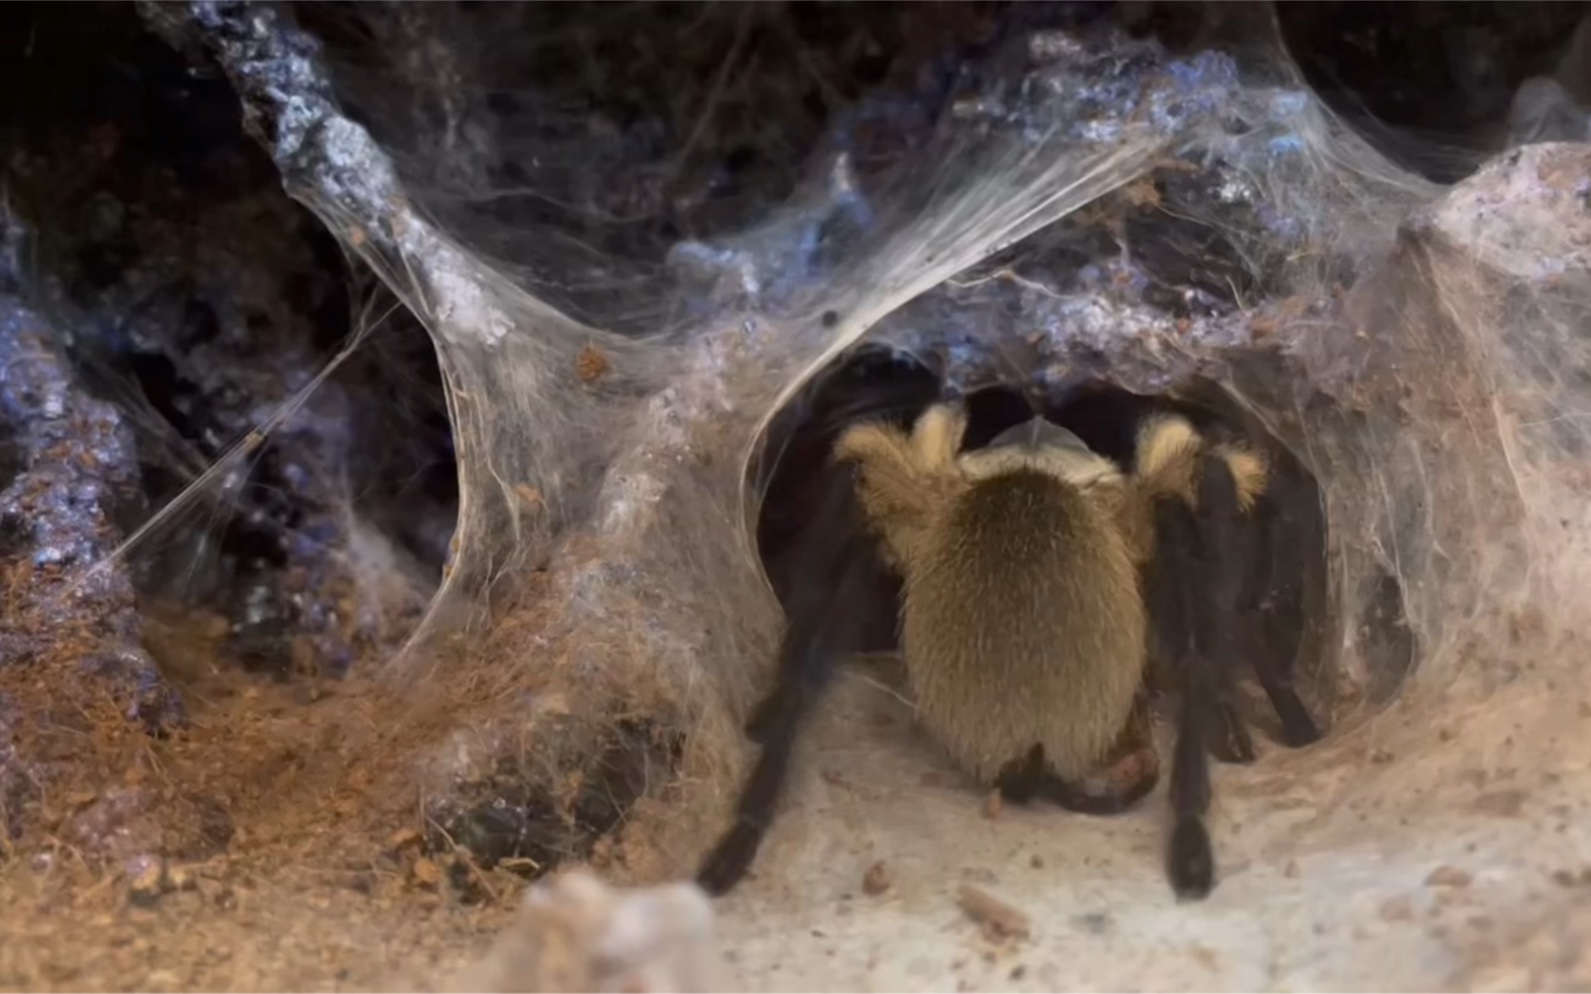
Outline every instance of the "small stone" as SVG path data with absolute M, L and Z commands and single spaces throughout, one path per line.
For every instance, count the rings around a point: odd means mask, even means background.
M 1413 920 L 1415 911 L 1413 901 L 1407 896 L 1398 896 L 1389 899 L 1381 905 L 1379 913 L 1382 919 L 1389 922 Z
M 971 884 L 962 884 L 958 892 L 958 902 L 964 913 L 980 926 L 985 937 L 992 940 L 1001 940 L 1009 938 L 1027 938 L 1030 934 L 1030 919 L 1025 913 L 982 889 Z
M 883 860 L 872 864 L 865 872 L 862 883 L 862 891 L 869 896 L 878 896 L 887 891 L 891 885 L 891 880 Z
M 1042 856 L 1036 853 L 1031 855 L 1030 860 L 1030 866 L 1035 869 L 1042 869 L 1045 865 Z
M 1447 865 L 1436 867 L 1425 880 L 1426 886 L 1435 886 L 1461 888 L 1469 886 L 1473 879 L 1472 875 L 1466 871 L 1459 868 Z
M 1113 919 L 1109 914 L 1102 912 L 1091 912 L 1074 916 L 1072 921 L 1075 926 L 1091 934 L 1102 935 L 1109 933 L 1113 927 Z

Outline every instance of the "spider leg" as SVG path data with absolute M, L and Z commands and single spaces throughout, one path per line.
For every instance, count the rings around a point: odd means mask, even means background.
M 1270 631 L 1271 619 L 1261 607 L 1277 586 L 1293 586 L 1304 570 L 1298 544 L 1287 542 L 1279 532 L 1283 516 L 1281 510 L 1272 499 L 1262 499 L 1256 508 L 1255 547 L 1253 561 L 1259 565 L 1251 576 L 1251 585 L 1244 598 L 1244 609 L 1253 613 L 1252 624 L 1245 627 L 1249 652 L 1258 679 L 1280 720 L 1281 741 L 1292 748 L 1313 744 L 1322 737 L 1319 727 L 1294 688 L 1289 670 L 1294 660 L 1274 650 Z
M 910 444 L 912 457 L 924 471 L 942 471 L 953 467 L 965 436 L 967 424 L 967 416 L 962 408 L 954 404 L 938 403 L 929 408 L 913 427 Z
M 1014 803 L 1026 803 L 1037 796 L 1068 811 L 1097 816 L 1108 816 L 1122 813 L 1137 805 L 1158 785 L 1159 761 L 1154 747 L 1147 694 L 1140 694 L 1126 724 L 1113 747 L 1099 776 L 1078 784 L 1058 775 L 1046 767 L 1042 746 L 1036 745 L 1021 759 L 1007 765 L 996 784 L 1003 798 Z
M 1153 791 L 1158 781 L 1158 772 L 1137 778 L 1120 791 L 1100 793 L 1078 785 L 1052 774 L 1047 775 L 1040 786 L 1039 794 L 1042 798 L 1067 811 L 1094 816 L 1110 816 L 1124 813 L 1137 805 Z
M 899 572 L 908 563 L 920 561 L 939 512 L 952 504 L 968 485 L 951 457 L 925 449 L 954 444 L 962 432 L 961 416 L 953 408 L 943 405 L 930 409 L 920 421 L 931 423 L 914 437 L 886 424 L 866 423 L 849 427 L 834 445 L 835 462 L 856 464 L 855 496 L 865 523 L 881 540 L 890 565 Z
M 1157 501 L 1157 533 L 1160 537 L 1155 607 L 1162 643 L 1172 662 L 1182 700 L 1171 782 L 1174 827 L 1168 851 L 1168 875 L 1178 898 L 1204 898 L 1213 889 L 1215 873 L 1213 849 L 1205 822 L 1212 795 L 1209 761 L 1211 752 L 1243 762 L 1253 757 L 1253 741 L 1242 715 L 1236 710 L 1233 665 L 1239 656 L 1234 630 L 1246 620 L 1238 617 L 1245 569 L 1252 567 L 1252 534 L 1232 465 L 1220 452 L 1200 452 L 1195 477 L 1197 511 L 1179 499 Z
M 1292 686 L 1263 667 L 1259 667 L 1258 671 L 1261 683 L 1278 715 L 1281 723 L 1281 739 L 1284 744 L 1296 748 L 1312 744 L 1322 739 L 1322 733 L 1308 709 Z
M 1256 758 L 1253 738 L 1247 720 L 1236 703 L 1235 694 L 1229 692 L 1219 696 L 1213 703 L 1215 721 L 1211 722 L 1207 732 L 1207 747 L 1211 755 L 1223 763 L 1246 764 L 1253 762 Z
M 1244 657 L 1251 661 L 1259 682 L 1278 717 L 1277 738 L 1287 747 L 1298 748 L 1311 744 L 1321 739 L 1321 733 L 1309 710 L 1301 699 L 1283 668 L 1279 666 L 1262 633 L 1246 623 L 1238 633 L 1244 644 Z M 1229 761 L 1217 751 L 1216 755 L 1224 761 Z
M 822 691 L 832 677 L 833 656 L 822 651 L 822 627 L 832 623 L 833 587 L 854 564 L 847 559 L 865 556 L 867 549 L 854 494 L 856 472 L 850 465 L 826 466 L 816 504 L 797 542 L 790 573 L 793 578 L 785 607 L 787 621 L 780 648 L 775 687 L 755 708 L 744 730 L 753 741 L 762 745 L 778 729 L 781 716 L 802 705 L 810 697 Z
M 1025 804 L 1038 794 L 1045 776 L 1043 745 L 1035 744 L 1023 758 L 1009 762 L 1001 771 L 996 780 L 996 786 L 1004 800 L 1019 804 Z
M 1155 509 L 1158 550 L 1150 587 L 1157 638 L 1170 667 L 1180 700 L 1170 784 L 1174 826 L 1167 854 L 1167 875 L 1178 898 L 1203 897 L 1213 888 L 1214 870 L 1213 848 L 1203 819 L 1211 798 L 1206 720 L 1210 707 L 1202 672 L 1206 667 L 1199 650 L 1200 611 L 1209 607 L 1206 572 L 1199 525 L 1191 508 L 1177 496 L 1157 499 Z
M 1036 745 L 1023 759 L 1014 761 L 1005 768 L 995 783 L 1003 799 L 1023 805 L 1038 797 L 1068 811 L 1093 816 L 1110 816 L 1123 813 L 1135 806 L 1151 793 L 1158 781 L 1158 771 L 1153 771 L 1130 782 L 1124 789 L 1099 791 L 1073 783 L 1056 775 L 1045 768 L 1042 746 Z
M 1254 531 L 1240 491 L 1241 481 L 1228 458 L 1218 451 L 1201 453 L 1197 475 L 1196 513 L 1184 505 L 1173 505 L 1164 516 L 1168 541 L 1163 556 L 1168 558 L 1182 613 L 1178 638 L 1182 698 L 1181 725 L 1174 759 L 1171 794 L 1176 821 L 1168 855 L 1171 883 L 1180 898 L 1206 897 L 1214 885 L 1214 853 L 1204 821 L 1212 794 L 1208 758 L 1211 750 L 1247 760 L 1253 758 L 1253 743 L 1245 722 L 1234 706 L 1233 664 L 1241 655 L 1235 634 L 1247 619 L 1239 616 L 1246 570 L 1252 569 Z
M 789 617 L 781 644 L 776 687 L 755 709 L 747 732 L 763 748 L 737 799 L 735 822 L 703 860 L 695 879 L 709 894 L 720 895 L 732 889 L 750 869 L 782 796 L 798 734 L 832 677 L 837 658 L 859 649 L 867 623 L 866 605 L 884 569 L 876 543 L 865 528 L 854 495 L 854 471 L 848 466 L 834 466 L 801 545 L 796 576 L 787 608 Z
M 719 840 L 703 861 L 696 875 L 696 882 L 710 895 L 719 896 L 731 890 L 747 873 L 759 850 L 783 791 L 798 730 L 805 715 L 805 706 L 786 704 L 763 725 L 762 751 L 741 791 L 737 805 L 735 823 Z
M 1178 899 L 1201 899 L 1213 890 L 1215 870 L 1213 848 L 1204 817 L 1208 810 L 1212 793 L 1204 729 L 1209 710 L 1196 678 L 1182 680 L 1183 703 L 1174 753 L 1170 792 L 1175 821 L 1167 856 L 1167 872 Z M 1191 667 L 1184 676 L 1192 677 Z
M 754 708 L 744 727 L 745 734 L 755 745 L 764 746 L 780 731 L 779 724 L 781 717 L 800 704 L 808 689 L 792 681 L 781 681 Z

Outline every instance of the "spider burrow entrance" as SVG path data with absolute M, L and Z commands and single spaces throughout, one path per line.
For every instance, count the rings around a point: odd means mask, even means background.
M 1260 607 L 1265 651 L 1280 660 L 1325 732 L 1362 712 L 1374 711 L 1394 700 L 1414 667 L 1418 646 L 1404 613 L 1404 591 L 1398 578 L 1383 570 L 1364 580 L 1374 591 L 1333 591 L 1333 548 L 1323 487 L 1293 449 L 1234 398 L 1232 389 L 1211 379 L 1193 378 L 1166 395 L 1135 393 L 1100 377 L 1036 392 L 1031 385 L 1004 383 L 973 390 L 964 397 L 968 420 L 964 449 L 982 448 L 1003 431 L 1040 413 L 1078 435 L 1092 449 L 1126 467 L 1132 462 L 1134 417 L 1147 408 L 1169 409 L 1185 416 L 1201 430 L 1240 434 L 1263 446 L 1272 466 L 1270 493 L 1277 519 L 1273 555 L 1284 558 L 1274 568 L 1286 580 L 1267 592 Z M 833 440 L 844 425 L 858 418 L 883 416 L 906 426 L 943 393 L 940 375 L 924 363 L 881 346 L 865 346 L 840 359 L 774 420 L 761 454 L 761 506 L 757 524 L 758 551 L 772 587 L 787 611 L 797 583 L 793 554 L 809 523 Z M 864 652 L 887 652 L 899 649 L 896 627 L 900 581 L 883 573 L 867 594 Z M 1337 631 L 1354 631 L 1366 672 L 1349 677 L 1340 671 Z M 1269 737 L 1280 731 L 1258 687 L 1245 686 L 1245 709 Z M 1357 619 L 1337 619 L 1344 603 L 1364 605 Z
M 738 798 L 735 824 L 701 862 L 696 880 L 713 894 L 727 893 L 749 871 L 780 799 L 798 734 L 848 656 L 896 652 L 919 724 L 975 781 L 1021 803 L 1034 793 L 1009 781 L 1013 758 L 1030 749 L 1026 776 L 1043 778 L 1046 799 L 1077 813 L 1120 813 L 1153 790 L 1160 773 L 1146 711 L 1153 697 L 1175 702 L 1175 743 L 1169 787 L 1177 827 L 1166 853 L 1168 879 L 1179 899 L 1207 897 L 1217 877 L 1206 817 L 1211 801 L 1209 758 L 1244 764 L 1258 758 L 1251 727 L 1287 748 L 1311 746 L 1338 722 L 1342 697 L 1373 703 L 1408 672 L 1414 641 L 1384 637 L 1403 614 L 1380 609 L 1403 590 L 1333 591 L 1326 497 L 1311 470 L 1237 391 L 1188 371 L 1155 393 L 1135 393 L 1103 377 L 1004 379 L 971 391 L 938 369 L 885 348 L 866 345 L 825 370 L 775 418 L 752 470 L 760 497 L 759 552 L 786 617 L 773 684 L 745 726 L 760 755 Z M 1346 602 L 1375 617 L 1345 619 L 1361 630 L 1358 680 L 1343 679 L 1337 607 Z M 1132 724 L 1137 714 L 1140 739 L 1110 739 Z

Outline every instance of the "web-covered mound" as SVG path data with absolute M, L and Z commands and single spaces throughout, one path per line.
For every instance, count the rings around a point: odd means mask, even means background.
M 1475 922 L 1420 890 L 1438 864 L 1457 863 L 1493 917 L 1541 899 L 1535 881 L 1586 841 L 1570 816 L 1587 792 L 1579 629 L 1585 609 L 1586 313 L 1591 300 L 1591 147 L 1541 143 L 1506 153 L 1451 189 L 1400 170 L 1346 129 L 1307 91 L 1276 44 L 1173 53 L 1102 23 L 1010 32 L 954 87 L 917 145 L 879 156 L 864 112 L 836 123 L 806 160 L 787 205 L 737 232 L 677 242 L 662 260 L 604 251 L 557 215 L 501 209 L 505 163 L 577 173 L 556 133 L 519 133 L 485 101 L 452 108 L 432 94 L 332 88 L 315 45 L 265 12 L 197 5 L 190 12 L 236 83 L 293 192 L 385 279 L 431 330 L 447 383 L 460 462 L 461 508 L 452 563 L 418 643 L 393 672 L 465 689 L 454 732 L 418 747 L 433 822 L 487 859 L 584 857 L 598 835 L 619 838 L 618 865 L 643 878 L 687 872 L 729 804 L 746 747 L 738 725 L 766 679 L 780 616 L 751 539 L 781 432 L 767 430 L 821 371 L 862 340 L 893 345 L 967 390 L 998 380 L 1064 386 L 1098 379 L 1135 392 L 1214 397 L 1290 450 L 1323 502 L 1325 554 L 1301 667 L 1334 732 L 1326 744 L 1221 775 L 1217 844 L 1238 864 L 1212 907 L 1255 925 L 1168 910 L 1154 859 L 1084 859 L 1158 844 L 1152 815 L 1123 827 L 1070 824 L 1068 874 L 1031 899 L 1104 902 L 1121 925 L 1114 951 L 1173 938 L 1182 958 L 1108 957 L 1052 982 L 1098 985 L 1431 984 L 1457 968 Z M 742 960 L 748 970 L 778 957 L 780 912 L 756 906 L 780 885 L 826 887 L 837 843 L 796 822 L 764 854 L 766 884 L 747 891 Z M 968 833 L 953 796 L 852 802 L 919 874 L 900 907 L 953 885 L 933 840 L 889 829 L 889 816 Z M 403 51 L 463 73 L 460 40 L 487 45 L 482 24 L 457 23 Z M 870 918 L 834 969 L 860 968 L 867 934 L 933 927 L 896 909 Z M 1388 927 L 1352 937 L 1364 955 L 1323 960 L 1349 922 L 1378 911 Z M 1188 973 L 1202 943 L 1246 953 Z M 480 622 L 462 653 L 429 639 Z M 897 983 L 928 983 L 906 956 L 888 969 Z M 823 739 L 853 759 L 868 735 Z M 872 770 L 900 773 L 899 744 Z M 344 92 L 370 131 L 338 110 Z

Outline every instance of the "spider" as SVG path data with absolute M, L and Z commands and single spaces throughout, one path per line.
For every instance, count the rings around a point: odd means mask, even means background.
M 866 419 L 839 431 L 797 567 L 806 581 L 790 600 L 778 684 L 753 715 L 747 731 L 764 749 L 741 794 L 735 824 L 703 862 L 697 880 L 712 894 L 729 891 L 749 869 L 779 798 L 797 731 L 840 656 L 857 650 L 862 622 L 856 604 L 889 573 L 903 579 L 899 629 L 906 678 L 922 724 L 969 776 L 1015 802 L 1043 799 L 1075 812 L 1110 816 L 1139 804 L 1160 779 L 1147 706 L 1150 683 L 1165 682 L 1180 697 L 1170 790 L 1174 818 L 1166 872 L 1178 897 L 1204 897 L 1214 885 L 1214 861 L 1204 817 L 1210 802 L 1209 754 L 1238 763 L 1253 759 L 1253 743 L 1233 704 L 1239 652 L 1227 621 L 1274 580 L 1261 553 L 1269 536 L 1255 511 L 1269 480 L 1263 455 L 1240 442 L 1204 437 L 1187 418 L 1169 410 L 1144 407 L 1130 416 L 1134 447 L 1129 468 L 1093 451 L 1073 432 L 1040 416 L 1011 427 L 982 447 L 963 451 L 968 418 L 958 404 L 935 403 L 908 429 L 886 420 Z M 1320 734 L 1283 674 L 1250 653 L 1291 745 L 1312 741 Z

